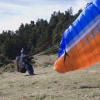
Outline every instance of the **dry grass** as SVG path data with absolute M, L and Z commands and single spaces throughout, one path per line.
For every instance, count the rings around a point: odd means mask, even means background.
M 20 74 L 22 73 L 16 72 L 8 73 L 4 73 L 0 75 L 0 100 L 100 100 L 100 63 L 98 63 L 92 66 L 85 69 L 75 71 L 66 73 L 64 74 L 60 74 L 53 70 L 53 66 L 54 60 L 55 60 L 57 55 L 51 55 L 49 56 L 44 56 L 36 57 L 37 65 L 38 63 L 37 67 L 34 67 L 35 73 L 37 75 L 32 76 L 28 76 L 28 73 Z

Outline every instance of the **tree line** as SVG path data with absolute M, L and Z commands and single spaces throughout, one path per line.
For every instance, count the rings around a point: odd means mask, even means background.
M 51 15 L 49 23 L 47 20 L 39 19 L 36 21 L 38 22 L 30 21 L 30 24 L 27 24 L 26 22 L 25 26 L 22 22 L 21 25 L 20 24 L 19 29 L 14 32 L 9 30 L 5 31 L 3 31 L 0 35 L 0 62 L 2 62 L 6 56 L 7 59 L 15 59 L 16 57 L 16 56 L 20 55 L 20 51 L 22 47 L 23 48 L 29 53 L 32 53 L 41 51 L 42 49 L 49 48 L 49 47 L 54 45 L 58 43 L 59 44 L 62 34 L 67 27 L 75 20 L 82 11 L 82 9 L 79 10 L 77 14 L 73 15 L 73 12 L 72 7 L 63 13 L 59 12 L 61 11 L 55 12 L 54 11 Z

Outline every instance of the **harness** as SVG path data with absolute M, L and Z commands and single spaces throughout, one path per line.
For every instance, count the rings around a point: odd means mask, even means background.
M 25 64 L 23 61 L 23 57 L 22 56 L 18 56 L 20 57 L 17 57 L 17 62 L 16 60 L 17 64 L 17 71 L 22 73 L 26 73 Z

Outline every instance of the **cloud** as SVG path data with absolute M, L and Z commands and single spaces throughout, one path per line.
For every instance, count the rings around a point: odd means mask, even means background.
M 74 14 L 78 12 L 78 10 L 84 7 L 85 7 L 86 3 L 92 0 L 0 0 L 0 33 L 4 30 L 11 30 L 15 31 L 20 27 L 21 23 L 25 24 L 26 23 L 30 23 L 30 21 L 35 21 L 35 22 L 39 19 L 37 18 L 47 20 L 49 21 L 51 16 L 51 13 L 52 15 L 54 11 L 58 12 L 59 11 L 65 13 L 63 12 L 67 11 L 71 6 L 73 9 Z

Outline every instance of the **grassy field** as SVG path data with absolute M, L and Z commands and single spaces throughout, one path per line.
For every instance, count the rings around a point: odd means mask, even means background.
M 36 60 L 37 58 L 36 63 L 34 66 L 35 75 L 33 76 L 29 76 L 28 73 L 21 74 L 21 73 L 15 71 L 13 72 L 7 72 L 0 75 L 0 100 L 100 100 L 100 63 L 98 63 L 90 67 L 84 69 L 66 73 L 64 74 L 60 74 L 53 70 L 53 64 L 55 60 L 57 57 L 57 55 L 47 55 L 49 56 L 44 55 L 41 56 L 36 56 L 35 58 Z

